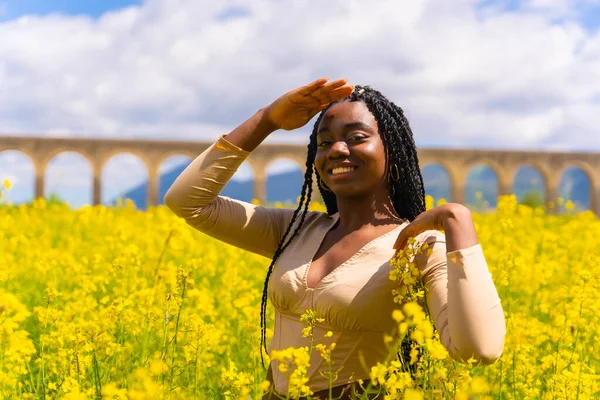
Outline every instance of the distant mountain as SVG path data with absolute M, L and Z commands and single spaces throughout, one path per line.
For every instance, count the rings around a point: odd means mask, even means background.
M 483 201 L 487 201 L 490 207 L 497 207 L 497 179 L 495 173 L 488 167 L 478 168 L 472 168 L 465 190 L 465 199 L 468 204 L 476 204 L 476 192 L 481 192 Z M 304 177 L 299 170 L 279 174 L 269 175 L 267 181 L 267 201 L 272 202 L 280 201 L 282 202 L 291 201 L 295 203 L 300 194 Z M 569 198 L 580 207 L 585 209 L 589 208 L 589 183 L 586 176 L 580 169 L 569 169 L 563 176 L 559 185 L 559 195 L 565 198 Z M 441 168 L 426 168 L 423 172 L 423 176 L 427 194 L 437 199 L 443 198 L 450 199 L 451 194 L 448 176 L 447 172 Z M 544 193 L 544 184 L 540 174 L 536 169 L 528 167 L 522 167 L 515 178 L 512 191 L 520 198 L 528 191 L 534 190 Z M 250 202 L 253 197 L 253 180 L 241 181 L 231 180 L 223 190 L 222 195 Z M 158 204 L 163 204 L 164 195 L 175 180 L 189 164 L 182 164 L 160 176 Z M 147 209 L 147 181 L 124 193 L 124 197 L 133 200 L 138 208 Z M 116 198 L 108 204 L 116 204 Z
M 269 175 L 267 179 L 267 201 L 272 202 L 280 201 L 282 202 L 291 201 L 295 202 L 300 194 L 304 179 L 302 171 L 298 170 L 279 174 Z M 230 180 L 221 193 L 222 195 L 238 199 L 247 202 L 251 202 L 253 198 L 253 180 L 248 180 L 244 181 Z M 177 166 L 160 176 L 159 185 L 159 195 L 158 200 L 159 204 L 164 204 L 164 196 L 172 184 L 175 180 L 188 165 L 187 163 Z M 147 209 L 147 181 L 126 192 L 122 197 L 132 199 L 139 209 Z M 117 201 L 116 197 L 108 204 L 115 205 Z

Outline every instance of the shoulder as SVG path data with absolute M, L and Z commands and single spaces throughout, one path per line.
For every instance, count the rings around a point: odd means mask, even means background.
M 425 276 L 429 275 L 431 272 L 445 267 L 447 261 L 446 256 L 447 249 L 446 244 L 446 238 L 443 232 L 435 230 L 427 230 L 414 237 L 420 247 L 426 245 L 427 247 L 417 251 L 415 258 L 415 261 Z
M 304 233 L 323 227 L 330 226 L 336 221 L 338 217 L 337 213 L 330 216 L 325 212 L 317 211 L 308 211 L 305 216 L 299 233 Z M 300 211 L 292 228 L 292 229 L 296 229 L 299 225 L 302 220 L 303 211 Z

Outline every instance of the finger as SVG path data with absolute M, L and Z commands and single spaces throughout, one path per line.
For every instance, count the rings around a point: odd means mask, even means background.
M 299 93 L 304 96 L 308 95 L 315 91 L 317 89 L 324 85 L 328 80 L 328 76 L 323 78 L 317 79 L 317 80 L 309 84 L 298 89 L 298 93 Z
M 404 239 L 403 239 L 400 234 L 399 236 L 396 240 L 393 246 L 394 249 L 397 250 L 401 249 L 401 247 L 400 247 Z
M 327 95 L 327 94 L 340 88 L 347 84 L 348 79 L 342 79 L 334 81 L 333 81 L 326 84 L 320 87 L 313 91 L 310 95 L 314 97 L 319 98 L 322 96 Z
M 410 235 L 409 230 L 406 228 L 401 231 L 401 232 L 398 236 L 397 240 L 394 244 L 393 248 L 397 250 L 399 249 L 403 249 L 406 244 L 407 239 Z
M 324 92 L 334 90 L 338 88 L 347 84 L 348 80 L 347 78 L 343 78 L 345 79 L 341 79 L 329 82 L 317 89 L 317 92 Z
M 394 246 L 395 251 L 396 250 L 403 250 L 406 246 L 407 242 L 405 238 L 404 238 Z
M 325 102 L 329 103 L 337 101 L 347 97 L 351 95 L 354 89 L 354 86 L 343 86 L 329 93 L 325 93 L 321 96 L 317 98 L 322 102 L 320 103 L 325 103 Z
M 420 228 L 417 223 L 416 225 L 414 219 L 410 224 L 403 228 L 399 234 L 395 244 L 394 245 L 394 249 L 404 249 L 408 244 L 408 240 L 409 238 L 417 236 Z

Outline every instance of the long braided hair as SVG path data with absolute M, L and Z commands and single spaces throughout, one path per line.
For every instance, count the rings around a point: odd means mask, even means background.
M 390 193 L 394 208 L 399 217 L 412 221 L 426 209 L 424 183 L 419 167 L 416 147 L 411 129 L 402 109 L 379 92 L 368 86 L 356 85 L 352 95 L 338 102 L 348 101 L 353 102 L 360 101 L 364 102 L 377 121 L 379 133 L 384 146 L 387 164 L 397 168 L 399 179 L 389 179 L 390 185 Z M 269 266 L 265 280 L 261 304 L 261 361 L 264 369 L 263 347 L 268 354 L 266 346 L 266 310 L 268 295 L 268 283 L 276 261 L 298 233 L 302 226 L 306 217 L 312 193 L 314 172 L 328 215 L 334 215 L 338 210 L 336 195 L 332 192 L 323 190 L 321 186 L 321 179 L 314 167 L 314 163 L 317 151 L 317 130 L 323 116 L 331 106 L 337 103 L 332 103 L 320 113 L 314 126 L 309 140 L 304 181 L 301 192 L 299 203 L 286 230 L 281 239 L 277 249 Z M 286 240 L 301 211 L 300 221 L 290 238 Z

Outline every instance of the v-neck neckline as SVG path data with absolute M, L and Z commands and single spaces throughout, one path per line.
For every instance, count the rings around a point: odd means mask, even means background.
M 308 287 L 308 274 L 317 253 L 321 247 L 327 235 L 339 220 L 339 213 L 337 213 L 332 216 L 332 223 L 328 224 L 321 237 L 316 248 L 313 253 L 305 269 L 303 276 L 303 285 L 306 290 L 315 290 L 319 288 L 326 279 L 331 277 L 336 272 L 349 263 L 373 245 L 377 241 L 392 234 L 396 231 L 402 228 L 407 224 L 408 220 L 407 219 L 398 226 L 390 231 L 372 239 L 358 250 L 358 251 L 327 274 L 313 287 Z

